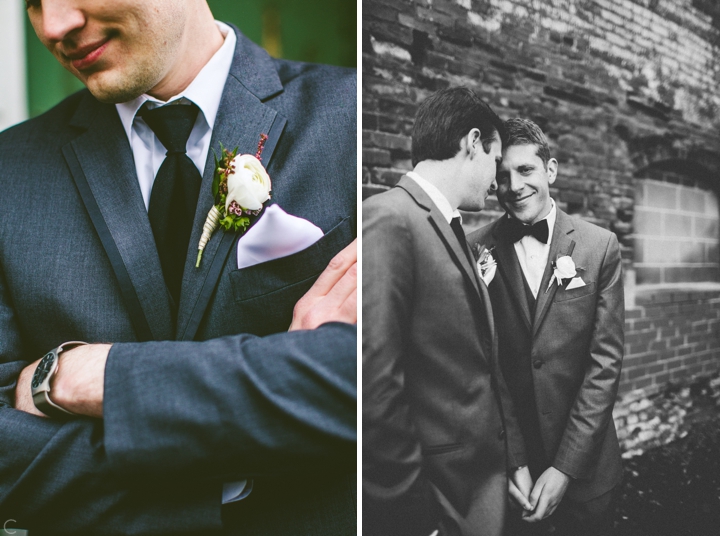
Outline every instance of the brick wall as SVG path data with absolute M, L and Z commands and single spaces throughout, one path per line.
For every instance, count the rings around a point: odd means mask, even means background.
M 654 163 L 677 160 L 693 160 L 714 173 L 715 186 L 720 175 L 720 93 L 717 88 L 720 77 L 717 43 L 720 39 L 720 5 L 701 0 L 363 0 L 363 168 L 363 193 L 365 197 L 391 186 L 411 167 L 409 133 L 418 103 L 437 89 L 460 85 L 470 86 L 504 118 L 524 115 L 535 120 L 548 134 L 553 154 L 560 162 L 560 173 L 552 192 L 562 208 L 618 232 L 627 259 L 632 258 L 632 226 L 635 191 L 633 173 Z M 496 204 L 484 215 L 467 217 L 468 227 L 477 227 L 495 215 Z
M 700 376 L 709 375 L 720 370 L 720 291 L 713 285 L 701 285 L 693 287 L 677 288 L 648 288 L 638 291 L 635 296 L 635 306 L 626 310 L 625 337 L 625 353 L 620 390 L 621 394 L 641 388 L 647 393 L 658 392 L 667 382 L 686 383 Z
M 704 293 L 668 291 L 644 284 L 713 277 L 687 276 L 686 266 L 677 266 L 679 277 L 652 276 L 646 269 L 666 260 L 655 246 L 664 247 L 669 257 L 703 264 L 717 272 L 717 250 L 712 236 L 695 236 L 692 225 L 688 236 L 671 235 L 678 227 L 668 223 L 658 235 L 643 235 L 648 229 L 643 179 L 702 189 L 717 198 L 720 191 L 720 2 L 706 0 L 363 0 L 362 186 L 364 198 L 391 187 L 411 167 L 409 134 L 418 104 L 431 93 L 444 87 L 464 85 L 476 91 L 504 119 L 520 115 L 535 120 L 549 137 L 552 152 L 559 162 L 559 175 L 550 192 L 563 210 L 614 231 L 620 240 L 629 288 L 627 333 L 628 349 L 622 385 L 623 393 L 636 388 L 657 389 L 661 382 L 718 368 L 718 286 Z M 497 201 L 491 197 L 484 212 L 463 217 L 469 231 L 501 215 Z M 698 199 L 678 187 L 672 190 L 678 203 Z M 681 204 L 667 210 L 668 216 L 688 216 Z M 702 245 L 702 257 L 687 244 L 689 238 Z M 717 205 L 703 206 L 711 220 Z

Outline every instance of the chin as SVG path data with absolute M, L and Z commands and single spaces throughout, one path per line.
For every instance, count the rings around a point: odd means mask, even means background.
M 532 219 L 526 211 L 517 211 L 510 209 L 506 207 L 506 211 L 514 218 L 523 223 L 527 224 L 531 223 Z
M 127 80 L 127 74 L 124 78 L 120 73 L 106 71 L 91 74 L 84 83 L 92 95 L 101 102 L 108 103 L 121 103 L 131 101 L 142 94 L 146 91 L 137 84 L 130 85 L 123 83 L 123 79 Z

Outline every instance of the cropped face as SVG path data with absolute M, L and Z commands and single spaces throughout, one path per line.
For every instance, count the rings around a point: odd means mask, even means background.
M 496 179 L 496 172 L 502 157 L 502 143 L 497 132 L 494 133 L 493 138 L 489 145 L 489 149 L 487 153 L 479 137 L 479 130 L 478 134 L 464 166 L 466 183 L 465 194 L 459 208 L 471 211 L 478 211 L 483 209 L 488 195 L 496 190 L 497 186 Z
M 99 100 L 107 102 L 124 102 L 134 98 L 156 86 L 179 61 L 180 50 L 187 17 L 188 0 L 26 0 L 29 19 L 40 40 L 64 67 L 80 79 Z
M 513 217 L 526 224 L 531 224 L 545 217 L 550 211 L 552 206 L 550 198 L 549 187 L 555 180 L 557 173 L 557 160 L 549 159 L 546 170 L 541 158 L 537 154 L 537 146 L 532 144 L 510 146 L 505 149 L 497 180 L 498 184 L 497 196 L 500 203 Z

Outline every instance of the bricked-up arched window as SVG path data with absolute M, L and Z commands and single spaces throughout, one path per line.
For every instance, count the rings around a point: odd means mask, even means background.
M 720 239 L 720 213 L 717 194 L 708 184 L 679 173 L 668 171 L 648 170 L 637 178 L 634 226 L 634 255 L 637 284 L 652 284 L 694 282 L 720 282 L 720 264 L 718 250 Z

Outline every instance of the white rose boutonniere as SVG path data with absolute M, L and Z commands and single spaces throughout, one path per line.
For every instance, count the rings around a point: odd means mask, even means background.
M 489 286 L 495 275 L 497 267 L 497 263 L 492 254 L 494 247 L 488 249 L 483 245 L 475 245 L 474 255 L 477 263 L 477 269 L 486 286 Z
M 265 202 L 271 198 L 271 180 L 261 162 L 261 155 L 267 135 L 261 133 L 261 138 L 255 155 L 245 154 L 237 155 L 237 148 L 231 152 L 221 146 L 221 159 L 215 158 L 215 171 L 212 189 L 216 204 L 209 211 L 198 247 L 198 254 L 196 268 L 200 265 L 203 250 L 216 228 L 220 225 L 226 231 L 245 232 L 252 222 L 261 212 Z
M 567 279 L 571 279 L 576 276 L 577 270 L 574 262 L 570 256 L 565 255 L 560 257 L 555 261 L 553 261 L 551 265 L 554 271 L 549 283 L 546 293 L 549 291 L 552 286 L 553 282 L 557 281 L 558 285 L 562 285 L 562 280 Z
M 258 159 L 252 155 L 245 154 L 236 156 L 230 164 L 232 170 L 227 179 L 227 193 L 225 205 L 226 214 L 234 214 L 241 217 L 243 212 L 261 210 L 265 202 L 270 199 L 271 185 L 270 177 Z

